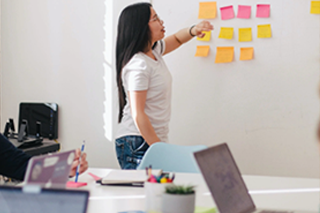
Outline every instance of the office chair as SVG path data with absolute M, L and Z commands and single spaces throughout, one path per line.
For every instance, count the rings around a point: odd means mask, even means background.
M 136 169 L 140 170 L 144 169 L 150 165 L 152 166 L 152 169 L 161 169 L 166 172 L 175 172 L 196 173 L 200 173 L 198 166 L 194 158 L 193 153 L 194 152 L 208 148 L 204 145 L 185 146 L 181 145 L 170 144 L 162 142 L 158 142 L 150 146 L 142 159 L 140 164 Z

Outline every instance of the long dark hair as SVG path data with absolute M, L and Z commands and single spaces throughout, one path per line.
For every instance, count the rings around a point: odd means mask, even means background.
M 150 17 L 151 12 L 150 11 L 151 4 L 147 3 L 137 3 L 126 7 L 122 12 L 119 18 L 118 25 L 117 39 L 116 48 L 116 65 L 117 77 L 116 75 L 118 89 L 119 103 L 119 109 L 118 122 L 120 123 L 122 119 L 123 115 L 123 109 L 126 104 L 126 94 L 122 82 L 121 73 L 122 69 L 130 60 L 135 54 L 141 51 L 144 52 L 151 44 L 151 33 L 148 25 Z

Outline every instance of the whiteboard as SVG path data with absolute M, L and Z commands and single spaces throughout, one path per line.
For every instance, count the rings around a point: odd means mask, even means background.
M 211 41 L 207 42 L 192 40 L 164 58 L 173 77 L 172 118 L 170 124 L 169 142 L 183 145 L 202 144 L 210 146 L 223 142 L 228 143 L 243 173 L 265 175 L 319 177 L 319 154 L 315 134 L 315 130 L 319 112 L 319 104 L 317 90 L 318 86 L 320 65 L 319 61 L 320 15 L 310 14 L 310 0 L 272 0 L 265 2 L 250 0 L 237 1 L 233 0 L 225 1 L 217 0 L 217 18 L 209 20 L 214 26 Z M 161 0 L 153 0 L 153 5 L 155 10 L 164 22 L 167 36 L 184 27 L 188 27 L 199 22 L 198 15 L 199 1 Z M 220 7 L 232 5 L 236 16 L 239 5 L 251 5 L 251 19 L 239 19 L 221 20 Z M 233 63 L 215 64 L 216 48 L 222 46 L 233 46 L 235 50 Z M 270 18 L 256 18 L 256 7 L 258 3 L 271 4 Z M 264 39 L 257 38 L 257 25 L 271 24 L 272 37 Z M 254 47 L 254 59 L 249 61 L 239 61 L 240 47 Z M 252 42 L 238 42 L 238 28 L 252 28 Z M 234 27 L 233 40 L 218 39 L 220 27 Z M 197 45 L 210 45 L 210 52 L 208 57 L 194 57 Z

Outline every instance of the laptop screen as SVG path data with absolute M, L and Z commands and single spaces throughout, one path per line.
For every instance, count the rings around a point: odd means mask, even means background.
M 37 193 L 26 192 L 19 187 L 8 187 L 2 186 L 0 189 L 0 201 L 1 213 L 61 213 L 65 212 L 72 213 L 84 213 L 86 212 L 89 193 L 88 191 L 79 190 L 75 190 L 43 189 Z
M 64 188 L 68 180 L 69 174 L 75 155 L 75 150 L 69 150 L 71 151 L 62 152 L 46 155 L 36 156 L 31 158 L 28 164 L 27 170 L 25 174 L 25 178 L 24 179 L 27 184 L 35 184 L 43 186 L 47 188 L 54 187 L 60 187 Z
M 255 206 L 251 197 L 248 192 L 239 170 L 226 143 L 216 146 L 197 152 L 194 154 L 202 174 L 205 180 L 217 206 L 220 212 L 221 213 L 244 213 L 251 212 L 255 210 Z

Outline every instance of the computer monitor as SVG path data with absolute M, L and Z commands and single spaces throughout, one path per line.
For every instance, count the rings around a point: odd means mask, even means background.
M 58 138 L 58 105 L 55 103 L 20 103 L 19 112 L 19 131 L 24 119 L 28 124 L 28 134 L 36 136 L 40 129 L 40 133 L 43 138 L 56 139 Z M 41 123 L 39 128 L 39 122 Z

